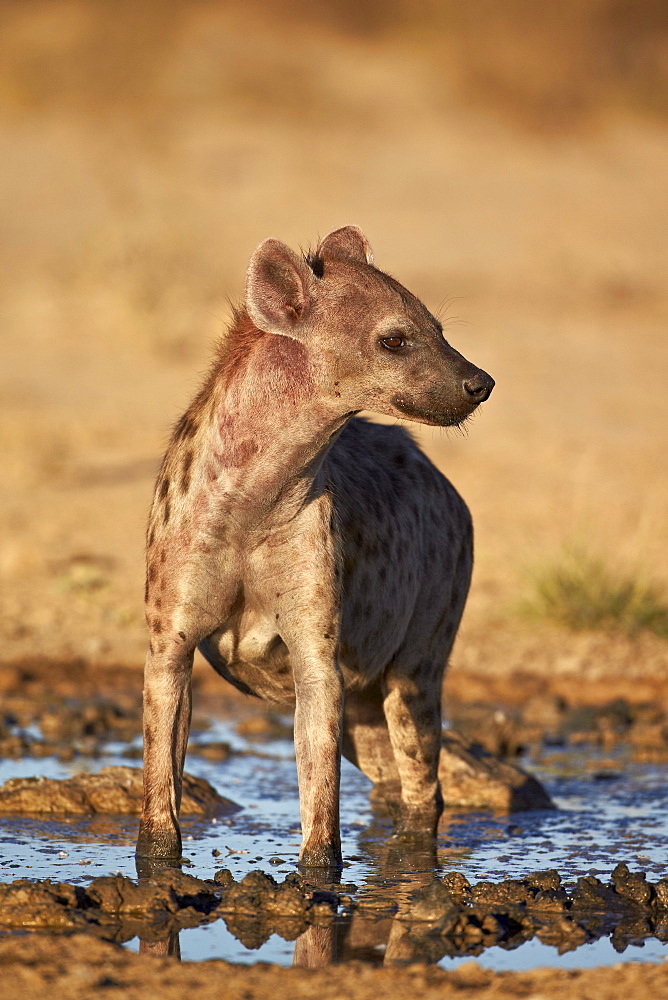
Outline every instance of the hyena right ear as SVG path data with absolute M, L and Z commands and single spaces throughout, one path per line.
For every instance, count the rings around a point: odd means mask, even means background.
M 373 265 L 373 252 L 369 242 L 360 228 L 354 225 L 348 225 L 332 232 L 322 240 L 318 247 L 317 254 L 323 257 L 338 257 Z
M 252 321 L 260 330 L 301 340 L 304 320 L 308 317 L 313 299 L 313 291 L 316 280 L 311 270 L 302 258 L 279 240 L 270 238 L 261 243 L 251 256 L 246 279 L 246 307 Z

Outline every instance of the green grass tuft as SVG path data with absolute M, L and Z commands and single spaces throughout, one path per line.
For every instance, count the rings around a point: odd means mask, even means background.
M 578 549 L 568 549 L 556 563 L 535 575 L 535 593 L 524 609 L 533 616 L 558 623 L 574 630 L 586 629 L 619 631 L 633 636 L 644 629 L 664 639 L 668 639 L 668 604 L 658 587 L 639 578 L 614 572 L 603 560 Z

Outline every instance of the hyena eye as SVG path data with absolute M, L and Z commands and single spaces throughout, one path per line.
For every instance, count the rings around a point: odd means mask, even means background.
M 395 334 L 380 338 L 380 342 L 387 350 L 396 351 L 406 346 L 406 340 L 401 334 Z

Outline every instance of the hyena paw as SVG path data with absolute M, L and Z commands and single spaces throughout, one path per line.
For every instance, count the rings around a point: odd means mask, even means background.
M 179 860 L 182 855 L 182 843 L 179 829 L 154 829 L 141 823 L 135 853 L 138 858 L 158 859 Z
M 334 873 L 340 872 L 342 865 L 342 858 L 340 845 L 326 844 L 310 847 L 306 846 L 302 848 L 299 859 L 299 865 L 300 869 L 319 869 Z
M 442 812 L 442 802 L 439 797 L 437 800 L 418 806 L 409 805 L 402 803 L 400 813 L 394 823 L 394 835 L 402 840 L 415 841 L 423 841 L 435 837 L 437 832 L 439 819 Z

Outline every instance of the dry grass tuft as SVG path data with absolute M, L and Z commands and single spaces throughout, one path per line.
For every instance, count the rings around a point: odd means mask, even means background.
M 668 603 L 659 588 L 637 575 L 626 574 L 615 570 L 601 558 L 593 555 L 578 547 L 568 547 L 556 561 L 536 574 L 534 579 L 535 593 L 523 606 L 523 611 L 529 615 L 560 624 L 574 630 L 600 630 L 619 631 L 629 636 L 644 630 L 668 640 Z

